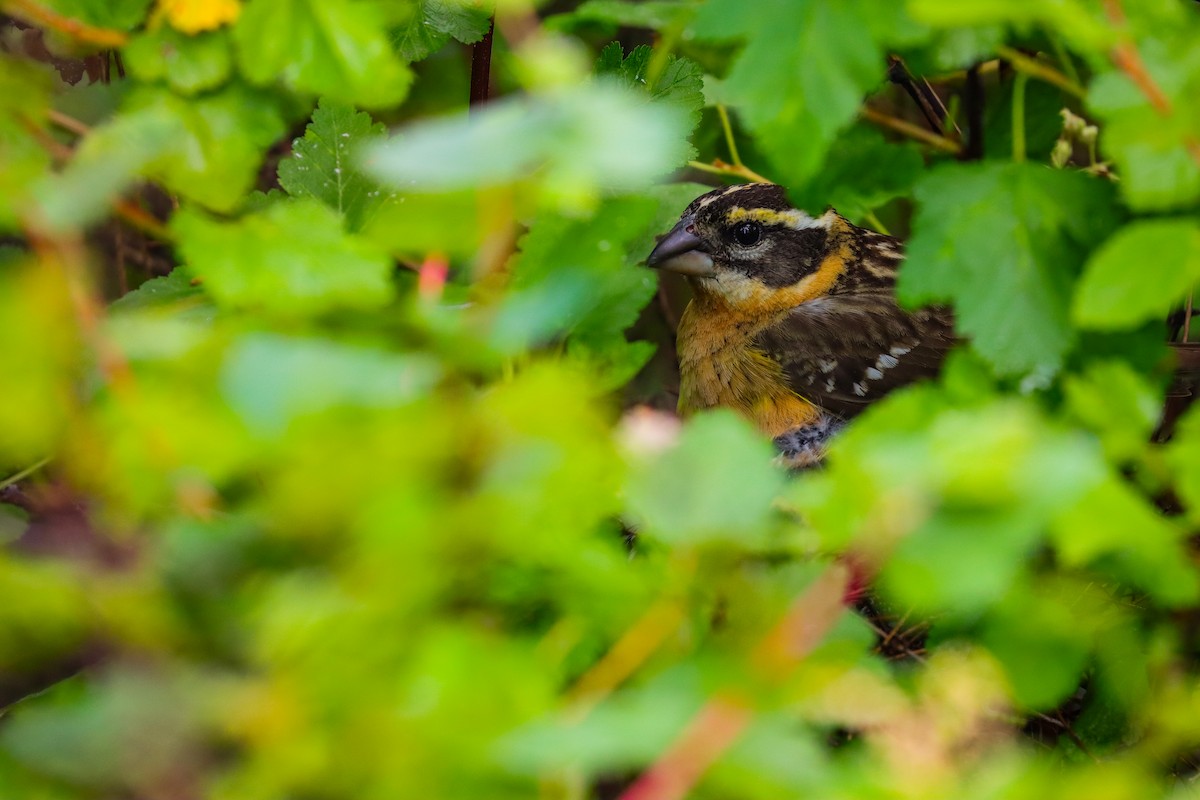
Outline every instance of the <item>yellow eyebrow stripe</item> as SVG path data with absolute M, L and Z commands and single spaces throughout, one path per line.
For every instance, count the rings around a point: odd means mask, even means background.
M 762 208 L 747 209 L 736 205 L 726 214 L 726 220 L 729 224 L 747 220 L 754 221 L 770 225 L 780 225 L 797 229 L 817 226 L 817 221 L 803 212 L 795 209 L 787 209 L 780 211 Z

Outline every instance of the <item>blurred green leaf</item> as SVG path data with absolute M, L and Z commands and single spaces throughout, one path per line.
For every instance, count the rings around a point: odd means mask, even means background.
M 592 206 L 600 190 L 626 190 L 642 186 L 684 160 L 684 117 L 675 107 L 641 102 L 633 93 L 597 83 L 562 95 L 493 102 L 480 112 L 411 125 L 390 142 L 368 148 L 364 168 L 384 183 L 400 189 L 448 190 L 535 180 L 545 196 L 570 210 Z
M 147 30 L 134 37 L 122 52 L 131 74 L 141 81 L 166 81 L 170 87 L 184 94 L 192 94 L 212 89 L 224 83 L 231 74 L 233 66 L 232 46 L 227 33 L 221 31 L 189 36 L 168 25 L 162 25 Z
M 385 130 L 384 126 L 373 122 L 369 116 L 350 107 L 322 100 L 315 111 L 303 138 L 294 141 L 291 154 L 280 162 L 278 170 L 280 184 L 293 198 L 313 197 L 338 213 L 346 222 L 347 230 L 354 231 L 360 229 L 392 195 L 383 191 L 359 172 L 353 154 L 364 142 L 382 136 Z
M 28 121 L 41 121 L 46 115 L 50 101 L 51 82 L 48 76 L 28 63 L 0 53 L 0 230 L 16 229 L 20 218 L 28 211 L 32 186 L 44 179 L 51 163 L 50 155 L 28 128 Z
M 150 176 L 160 180 L 173 191 L 218 211 L 229 211 L 238 205 L 244 194 L 253 184 L 263 156 L 262 150 L 282 135 L 286 128 L 283 107 L 277 96 L 233 84 L 217 92 L 190 99 L 184 98 L 162 89 L 140 86 L 129 94 L 122 111 L 132 115 L 141 112 L 168 115 L 175 120 L 177 132 L 164 152 L 151 160 L 145 171 Z
M 203 290 L 186 267 L 177 267 L 166 276 L 151 279 L 115 301 L 110 307 L 110 311 L 121 312 L 141 311 L 149 309 L 172 308 L 189 305 L 191 301 L 203 298 Z
M 322 96 L 345 103 L 375 108 L 395 105 L 405 97 L 412 79 L 411 72 L 392 50 L 385 28 L 385 20 L 377 4 L 350 0 L 327 0 L 318 4 L 302 0 L 257 0 L 245 6 L 233 30 L 240 71 L 253 83 L 265 85 L 280 79 L 293 90 Z
M 64 16 L 97 26 L 129 30 L 134 27 L 144 19 L 152 0 L 46 0 L 42 4 Z
M 980 640 L 1001 662 L 1010 680 L 1014 697 L 1020 708 L 1028 710 L 1049 710 L 1074 693 L 1078 688 L 1091 651 L 1093 633 L 1081 622 L 1078 596 L 1062 597 L 1034 586 L 1020 585 L 987 618 Z
M 659 76 L 652 86 L 647 81 L 652 52 L 649 46 L 642 45 L 635 48 L 625 57 L 620 42 L 613 42 L 602 50 L 596 66 L 596 75 L 616 77 L 620 84 L 632 89 L 644 88 L 653 100 L 678 109 L 686 115 L 689 131 L 694 130 L 700 121 L 700 113 L 705 104 L 703 95 L 704 83 L 701 68 L 694 62 L 685 58 L 668 57 Z M 694 158 L 695 152 L 693 147 L 686 158 Z
M 1055 543 L 1064 562 L 1071 565 L 1085 564 L 1106 555 L 1111 556 L 1111 562 L 1100 565 L 1126 581 L 1138 586 L 1160 603 L 1170 606 L 1182 606 L 1194 602 L 1200 595 L 1200 577 L 1183 556 L 1184 531 L 1162 516 L 1130 487 L 1113 478 L 1109 478 L 1059 515 L 1052 529 Z
M 625 490 L 630 514 L 646 528 L 646 533 L 670 542 L 685 544 L 714 539 L 738 540 L 759 531 L 771 513 L 772 503 L 784 484 L 784 471 L 772 462 L 772 448 L 743 420 L 725 410 L 698 415 L 686 426 L 677 444 L 661 454 L 637 463 Z
M 367 192 L 382 192 L 380 198 L 367 198 L 379 205 L 367 218 L 363 235 L 397 255 L 418 259 L 433 251 L 460 257 L 473 256 L 486 232 L 482 230 L 481 216 L 484 211 L 484 200 L 480 193 L 469 189 L 440 193 L 393 192 L 373 187 Z
M 52 230 L 66 230 L 74 226 L 91 226 L 106 215 L 112 203 L 142 171 L 168 151 L 177 139 L 187 135 L 181 128 L 178 120 L 158 109 L 143 108 L 114 118 L 106 124 L 91 131 L 82 141 L 69 164 L 62 172 L 46 176 L 33 189 L 39 205 L 39 221 Z
M 640 2 L 632 3 L 619 0 L 587 0 L 569 14 L 571 20 L 602 22 L 625 26 L 646 28 L 660 30 L 679 23 L 698 7 L 696 0 L 644 0 Z
M 1200 281 L 1200 226 L 1194 220 L 1142 220 L 1124 227 L 1104 243 L 1088 262 L 1076 292 L 1073 307 L 1073 318 L 1083 327 L 1102 329 L 1131 328 L 1149 319 L 1165 317 L 1175 305 L 1180 304 L 1189 290 Z
M 179 247 L 192 272 L 202 281 L 205 291 L 222 305 L 257 308 L 289 316 L 301 316 L 342 308 L 375 309 L 391 301 L 390 261 L 365 240 L 344 234 L 337 214 L 312 199 L 279 203 L 235 222 L 219 222 L 196 210 L 186 209 L 173 218 L 172 228 L 179 238 Z
M 391 408 L 426 394 L 437 379 L 439 370 L 435 364 L 426 359 L 393 354 L 374 348 L 337 345 L 319 340 L 305 340 L 265 334 L 244 337 L 228 354 L 222 372 L 222 388 L 231 405 L 251 426 L 270 435 L 277 435 L 286 431 L 290 421 L 300 416 L 320 412 L 334 407 Z
M 1146 91 L 1123 72 L 1112 69 L 1099 73 L 1089 87 L 1088 106 L 1102 118 L 1099 146 L 1104 153 L 1111 153 L 1121 177 L 1120 190 L 1132 207 L 1146 210 L 1175 208 L 1196 202 L 1200 195 L 1200 165 L 1197 161 L 1197 132 L 1200 128 L 1200 113 L 1192 99 L 1200 92 L 1200 55 L 1192 45 L 1200 31 L 1200 21 L 1183 4 L 1141 3 L 1133 10 L 1134 16 L 1155 16 L 1149 34 L 1134 41 L 1146 77 L 1142 80 L 1153 83 L 1158 99 L 1147 98 Z
M 900 275 L 897 292 L 903 301 L 912 305 L 949 300 L 955 306 L 957 327 L 1000 373 L 1009 375 L 1057 369 L 1075 340 L 1067 312 L 1072 282 L 1086 251 L 1112 227 L 1114 215 L 1106 185 L 1086 176 L 1022 164 L 944 165 L 918 182 L 916 191 L 919 208 L 905 266 Z
M 1064 387 L 1069 410 L 1074 417 L 1099 435 L 1110 460 L 1118 463 L 1134 458 L 1145 451 L 1151 435 L 1161 416 L 1163 399 L 1160 393 L 1122 361 L 1091 363 L 1083 374 L 1066 376 Z

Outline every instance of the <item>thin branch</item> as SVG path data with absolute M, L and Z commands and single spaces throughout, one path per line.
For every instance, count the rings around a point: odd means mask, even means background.
M 717 104 L 716 107 L 722 126 L 727 145 L 734 167 L 743 167 L 743 166 L 732 129 L 729 116 L 726 107 L 722 104 Z
M 864 105 L 861 114 L 867 120 L 922 142 L 945 152 L 957 155 L 962 152 L 962 145 L 947 137 L 932 133 L 918 126 L 904 120 L 890 116 Z
M 97 27 L 62 15 L 31 0 L 4 0 L 0 5 L 3 10 L 22 18 L 35 25 L 59 32 L 77 41 L 107 48 L 122 48 L 128 43 L 129 36 L 121 31 Z
M 921 111 L 933 132 L 940 134 L 945 133 L 948 112 L 946 108 L 927 80 L 921 78 L 919 82 L 908 70 L 902 59 L 895 55 L 889 55 L 888 60 L 888 74 L 891 81 L 904 89 Z M 954 129 L 961 137 L 961 132 L 955 124 Z
M 473 107 L 486 103 L 490 98 L 490 71 L 492 55 L 495 18 L 494 13 L 489 21 L 488 28 L 482 39 L 471 46 L 471 68 L 469 98 L 469 105 Z
M 1018 73 L 1037 78 L 1053 85 L 1081 99 L 1086 96 L 1086 91 L 1079 85 L 1050 66 L 1015 49 L 1007 46 L 999 46 L 996 50 L 997 54 L 1009 62 Z
M 865 221 L 869 223 L 878 232 L 888 236 L 892 235 L 888 229 L 877 216 L 874 210 L 867 210 L 863 216 Z
M 91 131 L 90 126 L 75 118 L 54 109 L 50 109 L 47 113 L 47 118 L 54 124 L 66 130 L 79 136 L 87 136 Z
M 690 161 L 688 166 L 703 172 L 730 177 L 736 177 L 756 183 L 773 183 L 770 179 L 763 176 L 744 166 L 731 165 L 719 159 L 715 159 L 711 164 L 697 161 Z
M 0 481 L 0 491 L 15 484 L 40 470 L 52 461 L 51 457 L 46 457 L 11 475 Z

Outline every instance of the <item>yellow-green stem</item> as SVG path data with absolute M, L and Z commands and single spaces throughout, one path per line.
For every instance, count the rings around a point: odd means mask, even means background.
M 733 134 L 730 119 L 727 110 L 723 104 L 717 104 L 716 109 L 721 122 L 730 156 L 733 164 L 738 167 L 743 166 L 737 147 L 736 140 Z
M 1012 102 L 1012 156 L 1015 163 L 1023 163 L 1026 159 L 1025 118 L 1025 91 L 1029 76 L 1025 73 L 1018 73 L 1014 80 Z

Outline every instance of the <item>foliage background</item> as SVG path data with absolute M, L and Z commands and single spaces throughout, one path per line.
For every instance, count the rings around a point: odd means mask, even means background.
M 463 3 L 458 0 L 4 0 L 0 42 L 0 432 L 0 694 L 0 794 L 20 798 L 765 797 L 1171 797 L 1192 795 L 1200 733 L 1195 529 L 1200 520 L 1200 410 L 1185 411 L 1197 363 L 1184 334 L 1200 269 L 1200 8 L 1184 0 L 1020 2 L 985 0 L 685 0 Z M 753 430 L 724 412 L 674 421 L 672 331 L 686 290 L 636 265 L 701 186 L 763 174 L 815 212 L 826 206 L 909 239 L 900 292 L 907 303 L 950 302 L 967 337 L 938 382 L 901 391 L 853 423 L 823 470 L 787 477 Z M 909 97 L 887 81 L 889 54 L 937 88 L 952 122 L 932 132 Z M 470 53 L 496 12 L 493 102 L 467 110 Z M 847 563 L 875 575 L 872 598 L 846 611 Z

